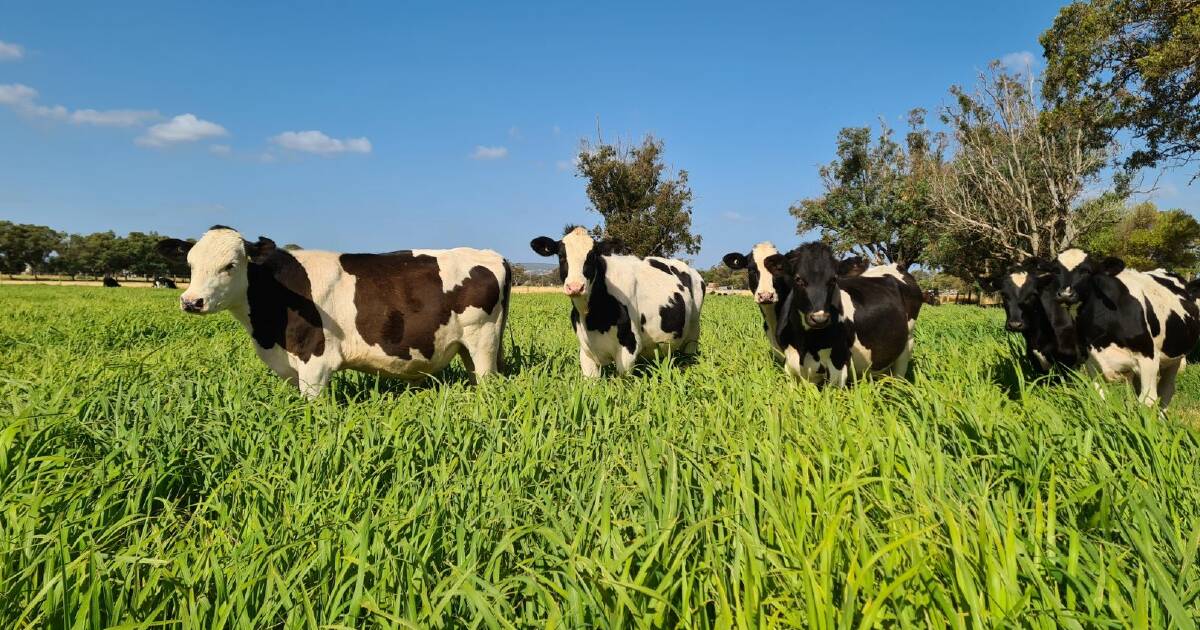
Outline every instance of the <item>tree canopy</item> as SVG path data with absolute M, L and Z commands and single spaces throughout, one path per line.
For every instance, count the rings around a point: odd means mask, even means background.
M 578 156 L 578 176 L 587 180 L 586 192 L 590 203 L 589 209 L 601 215 L 604 223 L 592 229 L 594 236 L 620 239 L 633 255 L 673 257 L 678 253 L 693 254 L 699 253 L 701 237 L 692 233 L 692 193 L 688 185 L 688 173 L 681 169 L 674 178 L 664 176 L 665 167 L 662 161 L 663 143 L 652 136 L 646 136 L 641 145 L 628 148 L 617 145 L 601 143 L 594 146 L 584 145 Z
M 1126 210 L 1117 221 L 1092 235 L 1085 244 L 1085 248 L 1095 253 L 1122 258 L 1129 267 L 1141 270 L 1164 268 L 1181 272 L 1193 272 L 1200 261 L 1200 222 L 1184 211 L 1179 209 L 1160 211 L 1152 202 L 1143 202 Z

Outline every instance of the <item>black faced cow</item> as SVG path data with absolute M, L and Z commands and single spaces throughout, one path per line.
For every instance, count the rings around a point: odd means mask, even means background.
M 115 278 L 109 275 L 105 275 L 102 281 L 103 287 L 110 288 L 116 288 L 121 286 Z
M 385 254 L 343 254 L 313 250 L 285 251 L 263 236 L 251 243 L 231 228 L 216 225 L 194 244 L 172 238 L 159 242 L 159 253 L 175 260 L 185 256 L 191 270 L 191 284 L 180 297 L 181 308 L 188 313 L 205 314 L 227 310 L 250 332 L 259 356 L 277 374 L 298 386 L 308 398 L 318 395 L 334 371 L 350 369 L 414 380 L 439 371 L 459 355 L 475 378 L 495 373 L 500 356 L 502 334 L 506 319 L 511 276 L 508 262 L 495 252 L 467 248 L 399 251 Z
M 777 326 L 789 288 L 782 278 L 778 278 L 769 272 L 764 265 L 764 261 L 769 257 L 779 253 L 776 247 L 768 240 L 757 244 L 746 254 L 731 252 L 723 257 L 724 264 L 732 270 L 747 270 L 747 286 L 760 308 L 763 318 L 763 328 L 772 347 L 777 353 L 781 353 L 777 332 Z
M 1111 382 L 1126 380 L 1136 388 L 1140 401 L 1149 406 L 1159 402 L 1165 407 L 1173 397 L 1177 373 L 1186 364 L 1186 355 L 1195 347 L 1200 336 L 1200 307 L 1196 304 L 1200 291 L 1200 280 L 1185 284 L 1179 277 L 1164 271 L 1142 272 L 1126 268 L 1122 260 L 1110 257 L 1098 260 L 1076 248 L 1061 252 L 1049 269 L 1053 272 L 1057 299 L 1072 311 L 1080 341 L 1087 353 L 1087 365 L 1090 372 Z
M 906 373 L 913 346 L 912 331 L 922 303 L 920 287 L 901 266 L 890 265 L 863 270 L 863 263 L 856 257 L 838 263 L 825 243 L 816 242 L 803 245 L 784 255 L 773 255 L 764 260 L 766 269 L 788 286 L 789 292 L 784 301 L 778 332 L 779 346 L 784 349 L 786 370 L 794 377 L 818 384 L 827 382 L 835 386 L 845 386 L 851 379 L 871 373 L 887 372 L 903 377 Z
M 173 289 L 177 288 L 175 282 L 171 279 L 167 277 L 163 276 L 159 276 L 154 279 L 153 284 L 153 288 L 166 288 Z
M 1030 258 L 1000 274 L 979 279 L 981 286 L 988 291 L 999 291 L 1006 309 L 1006 329 L 1024 336 L 1029 363 L 1040 373 L 1046 373 L 1055 365 L 1070 368 L 1076 367 L 1082 362 L 1084 354 L 1079 344 L 1073 320 L 1067 310 L 1057 299 L 1053 275 L 1045 269 L 1048 263 L 1044 259 Z
M 584 376 L 597 377 L 603 365 L 614 364 L 619 375 L 627 373 L 638 358 L 669 351 L 691 354 L 698 350 L 700 314 L 705 292 L 704 282 L 698 273 L 678 260 L 653 257 L 644 258 L 617 254 L 621 246 L 607 241 L 595 241 L 584 228 L 574 228 L 560 240 L 543 236 L 531 240 L 531 249 L 543 256 L 557 256 L 564 291 L 572 301 L 571 321 L 580 341 L 580 364 Z

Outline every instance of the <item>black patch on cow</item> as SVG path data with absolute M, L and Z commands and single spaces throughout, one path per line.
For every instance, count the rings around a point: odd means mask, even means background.
M 1200 320 L 1191 312 L 1185 318 L 1172 311 L 1166 318 L 1165 333 L 1162 350 L 1165 355 L 1173 358 L 1183 356 L 1191 352 L 1200 337 Z
M 217 230 L 235 230 L 228 226 L 217 224 L 210 227 L 208 231 Z
M 691 275 L 684 270 L 679 270 L 660 260 L 654 259 L 646 259 L 650 266 L 660 271 L 676 276 L 680 283 L 680 290 L 686 289 L 690 295 L 694 295 L 694 290 Z
M 251 262 L 247 267 L 248 279 L 247 295 L 252 336 L 261 348 L 269 349 L 277 345 L 306 362 L 313 356 L 322 356 L 325 346 L 325 338 L 320 315 L 312 297 L 311 282 L 303 265 L 285 250 L 278 249 L 260 262 Z
M 906 347 L 908 339 L 909 302 L 904 299 L 901 289 L 905 284 L 889 277 L 853 277 L 839 279 L 839 285 L 850 297 L 855 310 L 852 319 L 847 320 L 852 333 L 850 337 L 851 343 L 855 339 L 871 352 L 872 369 L 882 369 L 893 363 Z
M 586 330 L 603 334 L 615 327 L 619 344 L 630 352 L 636 352 L 636 338 L 634 334 L 628 308 L 608 291 L 606 279 L 607 264 L 604 256 L 596 255 L 594 250 L 586 259 L 585 274 L 592 285 L 587 307 L 588 312 L 583 322 Z M 578 326 L 578 314 L 573 305 L 572 310 L 572 323 Z
M 1146 357 L 1154 357 L 1154 344 L 1146 320 L 1146 315 L 1142 302 L 1134 297 L 1124 282 L 1114 276 L 1095 274 L 1090 280 L 1094 290 L 1081 302 L 1076 319 L 1076 325 L 1082 342 L 1090 349 L 1100 350 L 1110 345 L 1116 345 Z
M 1156 313 L 1153 308 L 1148 296 L 1143 296 L 1143 306 L 1145 313 L 1146 320 L 1151 337 L 1157 337 L 1161 331 L 1160 323 Z
M 647 319 L 645 315 L 646 314 L 641 314 L 640 317 L 640 322 L 643 327 L 647 323 Z
M 664 332 L 672 333 L 675 338 L 682 338 L 684 330 L 686 326 L 686 310 L 684 298 L 681 293 L 677 292 L 671 295 L 666 304 L 660 307 L 659 311 L 661 322 L 661 327 Z
M 440 327 L 448 323 L 452 312 L 462 314 L 468 307 L 478 307 L 490 314 L 501 300 L 502 286 L 494 272 L 483 266 L 476 266 L 449 292 L 443 291 L 440 269 L 436 256 L 414 255 L 410 250 L 386 254 L 344 254 L 339 257 L 343 269 L 356 277 L 355 304 L 357 311 L 355 324 L 359 333 L 367 343 L 378 345 L 386 354 L 407 360 L 413 359 L 412 350 L 418 350 L 425 359 L 431 359 L 435 350 L 435 334 Z
M 1166 278 L 1161 277 L 1158 273 L 1152 274 L 1148 274 L 1155 282 L 1171 291 L 1174 294 L 1183 299 L 1190 299 L 1185 288 L 1186 283 L 1181 276 L 1172 272 L 1165 272 Z

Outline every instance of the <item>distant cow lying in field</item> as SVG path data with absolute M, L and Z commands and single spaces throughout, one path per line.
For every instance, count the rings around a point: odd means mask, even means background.
M 980 278 L 980 286 L 986 291 L 1000 293 L 1006 312 L 1006 330 L 1022 334 L 1025 340 L 1027 357 L 1031 365 L 1040 373 L 1048 373 L 1053 364 L 1072 369 L 1082 362 L 1084 354 L 1080 346 L 1074 323 L 1067 309 L 1058 301 L 1053 274 L 1046 269 L 1048 262 L 1042 259 L 1031 258 L 998 275 Z
M 102 281 L 103 287 L 110 288 L 116 288 L 121 286 L 116 279 L 111 276 L 105 275 Z
M 781 310 L 777 334 L 779 347 L 783 348 L 786 370 L 794 377 L 818 384 L 825 383 L 840 387 L 865 374 L 887 372 L 902 377 L 906 374 L 913 346 L 912 332 L 922 304 L 921 292 L 914 279 L 899 265 L 890 265 L 866 268 L 861 259 L 854 257 L 838 262 L 827 244 L 816 242 L 803 245 L 785 255 L 775 254 L 764 259 L 764 268 L 787 285 L 788 293 Z
M 607 241 L 596 241 L 581 227 L 570 231 L 560 240 L 543 236 L 531 240 L 531 249 L 543 256 L 557 256 L 564 291 L 572 301 L 571 321 L 580 341 L 580 364 L 584 376 L 597 377 L 603 365 L 614 364 L 618 373 L 625 374 L 632 368 L 637 358 L 669 350 L 689 354 L 697 352 L 700 330 L 700 314 L 706 287 L 698 273 L 680 261 L 655 257 L 641 258 L 617 253 L 621 246 Z
M 251 243 L 231 228 L 215 225 L 194 244 L 171 238 L 158 243 L 159 252 L 173 260 L 185 257 L 191 269 L 191 285 L 180 297 L 181 308 L 188 313 L 205 314 L 227 310 L 250 332 L 259 356 L 274 372 L 297 386 L 306 397 L 316 397 L 336 370 L 351 369 L 409 379 L 419 379 L 444 368 L 458 355 L 477 378 L 495 373 L 501 352 L 501 338 L 507 314 L 511 275 L 508 263 L 494 251 L 467 249 L 398 251 L 384 254 L 343 254 L 313 250 L 285 251 L 263 236 Z
M 1063 251 L 1050 266 L 1057 300 L 1074 312 L 1073 320 L 1081 343 L 1087 354 L 1087 365 L 1090 372 L 1109 381 L 1128 380 L 1138 392 L 1138 398 L 1143 404 L 1167 406 L 1174 395 L 1176 376 L 1186 363 L 1186 355 L 1195 347 L 1200 336 L 1200 279 L 1186 284 L 1180 276 L 1161 270 L 1143 272 L 1127 269 L 1123 261 L 1111 257 L 1098 260 L 1077 249 Z
M 162 276 L 154 278 L 153 285 L 154 288 L 166 288 L 173 289 L 177 288 L 175 283 L 172 279 Z

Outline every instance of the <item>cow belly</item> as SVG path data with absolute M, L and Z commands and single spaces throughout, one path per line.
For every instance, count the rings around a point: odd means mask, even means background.
M 603 333 L 579 327 L 576 332 L 580 342 L 591 356 L 603 365 L 612 363 L 621 351 L 622 347 L 618 339 L 615 327 Z
M 1096 373 L 1100 374 L 1105 380 L 1113 382 L 1125 379 L 1129 375 L 1135 373 L 1137 368 L 1137 360 L 1135 354 L 1127 349 L 1112 344 L 1100 349 L 1092 348 L 1089 354 L 1089 362 Z
M 399 378 L 417 379 L 439 371 L 449 365 L 458 354 L 462 344 L 482 335 L 497 334 L 488 324 L 490 319 L 484 311 L 477 309 L 468 309 L 463 315 L 453 314 L 447 323 L 437 329 L 432 345 L 433 351 L 432 356 L 425 356 L 420 348 L 413 347 L 408 351 L 409 357 L 402 357 L 389 354 L 380 345 L 369 344 L 360 338 L 351 343 L 345 341 L 344 346 L 354 345 L 353 351 L 343 351 L 345 358 L 343 366 L 350 369 Z

